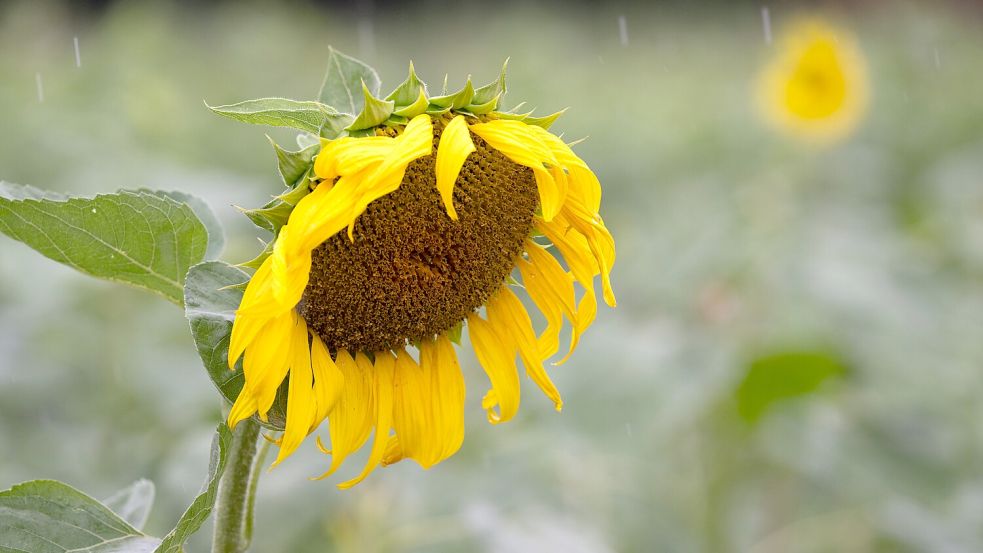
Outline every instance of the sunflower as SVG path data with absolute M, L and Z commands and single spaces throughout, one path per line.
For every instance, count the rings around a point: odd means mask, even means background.
M 865 111 L 867 99 L 867 81 L 864 57 L 854 39 L 844 30 L 837 29 L 819 19 L 805 19 L 792 24 L 779 42 L 779 54 L 763 69 L 758 82 L 758 98 L 761 110 L 768 122 L 786 132 L 814 142 L 827 143 L 835 141 L 849 134 L 857 125 Z
M 560 411 L 563 402 L 544 365 L 558 354 L 564 318 L 572 328 L 569 346 L 559 364 L 568 358 L 597 313 L 594 279 L 599 275 L 606 304 L 616 305 L 609 278 L 616 246 L 598 213 L 602 191 L 597 177 L 563 140 L 547 130 L 559 114 L 540 118 L 496 109 L 505 90 L 504 69 L 498 81 L 476 90 L 469 81 L 462 91 L 431 98 L 411 66 L 409 79 L 382 101 L 363 82 L 364 108 L 338 135 L 320 139 L 309 173 L 266 214 L 276 211 L 282 219 L 274 240 L 257 260 L 234 319 L 227 360 L 233 368 L 241 358 L 245 383 L 227 418 L 230 427 L 253 415 L 265 421 L 282 386 L 286 392 L 286 417 L 275 467 L 326 422 L 328 439 L 316 443 L 331 459 L 325 478 L 371 439 L 369 459 L 361 473 L 338 487 L 353 487 L 377 467 L 410 458 L 426 469 L 455 454 L 464 438 L 465 385 L 455 349 L 464 328 L 491 385 L 481 403 L 493 425 L 513 419 L 520 405 L 519 359 L 526 373 Z M 545 317 L 545 328 L 538 333 L 516 291 L 524 290 Z

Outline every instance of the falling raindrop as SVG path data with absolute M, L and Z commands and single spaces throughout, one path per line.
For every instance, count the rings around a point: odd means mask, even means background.
M 373 23 L 371 19 L 367 18 L 363 18 L 358 21 L 357 30 L 359 49 L 360 54 L 367 58 L 372 58 L 375 54 L 375 36 Z
M 37 90 L 38 102 L 43 104 L 44 98 L 44 94 L 42 78 L 41 73 L 37 72 L 35 76 Z
M 631 438 L 633 437 L 633 432 L 631 424 L 626 422 L 625 425 L 625 430 L 628 437 Z
M 768 6 L 762 6 L 761 11 L 761 15 L 764 35 L 765 43 L 769 45 L 772 43 L 772 36 L 771 25 L 770 12 Z
M 79 40 L 77 36 L 73 37 L 75 59 L 76 67 L 79 68 L 81 67 L 81 60 L 80 55 Z
M 620 41 L 621 45 L 626 47 L 629 43 L 627 24 L 626 18 L 623 14 L 618 17 L 618 22 Z

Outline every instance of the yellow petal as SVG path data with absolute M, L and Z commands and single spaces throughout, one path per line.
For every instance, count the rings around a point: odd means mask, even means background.
M 559 138 L 548 131 L 538 126 L 530 125 L 531 130 L 547 145 L 559 163 L 569 174 L 569 194 L 579 199 L 591 212 L 597 212 L 599 208 L 601 199 L 601 189 L 600 182 L 584 161 L 575 154 L 570 147 Z
M 357 450 L 367 441 L 372 429 L 373 401 L 373 390 L 371 374 L 371 363 L 360 351 L 356 356 L 366 359 L 358 364 L 345 349 L 337 351 L 336 363 L 344 378 L 344 386 L 341 394 L 329 416 L 329 426 L 332 461 L 330 469 L 318 478 L 324 478 L 334 473 L 348 455 Z M 367 363 L 369 371 L 364 370 Z
M 477 357 L 489 378 L 492 388 L 483 400 L 482 405 L 487 412 L 489 422 L 495 424 L 510 420 L 517 412 L 520 401 L 520 394 L 518 374 L 515 362 L 516 351 L 512 341 L 499 335 L 490 323 L 473 314 L 468 317 L 469 335 Z M 497 405 L 498 412 L 494 411 Z
M 282 227 L 275 244 L 273 254 L 271 255 L 273 279 L 272 289 L 274 298 L 280 306 L 294 307 L 299 302 L 308 283 L 312 259 L 310 250 L 291 251 L 292 235 L 293 228 L 289 224 Z
M 325 420 L 338 401 L 344 386 L 344 377 L 330 355 L 323 342 L 317 334 L 312 334 L 311 353 L 311 361 L 314 377 L 313 389 L 317 408 L 310 430 L 312 432 Z
M 540 196 L 540 203 L 544 219 L 550 221 L 558 213 L 564 202 L 567 192 L 567 184 L 561 165 L 551 150 L 531 128 L 531 126 L 518 121 L 506 120 L 495 120 L 489 122 L 472 125 L 470 129 L 494 148 L 516 163 L 530 168 L 534 171 Z
M 374 403 L 375 407 L 375 435 L 373 445 L 366 465 L 361 473 L 354 479 L 338 484 L 338 489 L 347 489 L 357 484 L 366 478 L 380 463 L 388 445 L 393 416 L 393 383 L 395 367 L 395 358 L 390 351 L 376 353 L 374 366 L 372 372 L 374 379 L 375 399 Z
M 518 264 L 526 290 L 547 319 L 548 325 L 547 330 L 540 338 L 540 343 L 544 357 L 549 357 L 557 351 L 559 326 L 563 323 L 558 316 L 561 312 L 570 320 L 574 327 L 570 345 L 570 352 L 575 348 L 579 338 L 573 283 L 572 277 L 565 271 L 551 254 L 534 242 L 527 241 L 525 250 L 529 258 L 528 262 L 520 259 Z
M 255 339 L 247 348 L 244 355 L 243 366 L 246 384 L 256 397 L 258 415 L 264 420 L 275 398 L 277 390 L 288 373 L 291 338 L 297 316 L 293 310 L 269 321 L 258 334 Z
M 440 137 L 436 159 L 436 172 L 437 188 L 450 218 L 454 220 L 459 219 L 453 204 L 453 188 L 462 167 L 466 159 L 475 149 L 464 117 L 459 115 L 454 118 L 444 129 Z
M 413 118 L 407 125 L 402 134 L 395 139 L 396 144 L 382 162 L 377 165 L 359 186 L 359 196 L 350 214 L 348 234 L 350 239 L 353 239 L 354 222 L 365 210 L 371 202 L 396 190 L 404 176 L 407 165 L 416 159 L 432 154 L 433 134 L 431 117 L 424 113 Z
M 452 342 L 446 335 L 441 335 L 436 338 L 434 352 L 429 356 L 423 358 L 425 365 L 432 362 L 433 366 L 430 370 L 431 386 L 434 396 L 431 405 L 434 415 L 435 427 L 439 432 L 434 451 L 439 451 L 434 464 L 453 455 L 460 449 L 464 438 L 464 419 L 465 383 Z M 431 346 L 425 342 L 422 347 L 427 350 Z
M 234 430 L 238 423 L 252 416 L 256 411 L 256 399 L 252 392 L 248 387 L 244 386 L 233 405 L 227 418 L 227 424 L 230 429 Z
M 500 335 L 509 335 L 517 345 L 528 375 L 553 402 L 557 411 L 562 409 L 563 403 L 559 393 L 543 367 L 541 353 L 538 346 L 530 318 L 521 302 L 507 286 L 503 287 L 491 297 L 486 306 L 489 321 Z
M 290 364 L 285 429 L 281 440 L 279 453 L 273 466 L 278 465 L 294 451 L 308 434 L 317 409 L 313 388 L 313 375 L 307 325 L 299 315 L 295 319 L 290 341 Z
M 602 280 L 605 302 L 612 307 L 616 307 L 616 301 L 610 281 L 610 272 L 615 260 L 616 253 L 614 240 L 598 214 L 588 212 L 583 205 L 575 201 L 568 201 L 563 208 L 563 214 L 572 227 L 585 237 L 599 267 Z

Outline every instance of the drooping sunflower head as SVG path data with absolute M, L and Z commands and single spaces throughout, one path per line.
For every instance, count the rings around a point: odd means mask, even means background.
M 212 109 L 245 122 L 292 126 L 308 132 L 298 140 L 303 149 L 292 153 L 274 145 L 288 190 L 263 207 L 245 213 L 274 236 L 262 255 L 244 265 L 257 269 L 247 285 L 233 324 L 228 359 L 231 369 L 241 362 L 245 383 L 228 417 L 230 426 L 253 415 L 265 421 L 279 394 L 287 397 L 278 464 L 326 421 L 328 439 L 317 443 L 332 459 L 325 477 L 372 437 L 370 459 L 361 474 L 339 486 L 353 486 L 379 465 L 411 457 L 426 469 L 456 452 L 463 441 L 465 388 L 454 347 L 466 327 L 477 357 L 491 383 L 481 402 L 492 424 L 511 420 L 520 405 L 518 360 L 531 380 L 561 409 L 563 403 L 544 366 L 560 351 L 560 332 L 566 318 L 572 331 L 564 362 L 596 315 L 595 278 L 599 277 L 606 303 L 615 306 L 608 275 L 615 259 L 615 244 L 598 213 L 602 191 L 595 175 L 565 142 L 548 130 L 559 114 L 540 117 L 498 109 L 506 90 L 504 69 L 496 81 L 475 90 L 469 80 L 460 92 L 431 96 L 410 65 L 409 78 L 384 99 L 377 98 L 378 76 L 362 63 L 333 51 L 319 101 L 257 100 Z M 523 290 L 544 315 L 546 327 L 537 333 L 516 290 Z
M 781 130 L 813 142 L 828 143 L 846 136 L 857 126 L 866 108 L 868 89 L 864 58 L 854 39 L 844 30 L 836 29 L 819 19 L 804 19 L 790 25 L 777 44 L 778 50 L 775 56 L 763 70 L 758 81 L 758 98 L 761 110 L 767 120 Z

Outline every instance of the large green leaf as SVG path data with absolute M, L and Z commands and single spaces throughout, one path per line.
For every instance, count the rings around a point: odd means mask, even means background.
M 244 289 L 239 285 L 249 280 L 249 274 L 224 262 L 210 261 L 192 267 L 188 274 L 185 293 L 185 307 L 198 353 L 210 378 L 220 393 L 228 402 L 233 403 L 240 393 L 244 380 L 241 361 L 238 362 L 234 371 L 228 368 L 228 348 L 235 312 L 241 301 Z M 285 420 L 284 398 L 278 397 L 269 414 L 267 426 L 282 431 Z
M 0 493 L 0 552 L 9 553 L 138 553 L 155 551 L 160 540 L 145 535 L 96 500 L 64 483 L 48 480 L 37 480 L 20 484 Z
M 206 260 L 218 259 L 224 249 L 225 241 L 224 229 L 211 207 L 202 199 L 187 193 L 178 191 L 165 191 L 142 189 L 137 191 L 166 196 L 188 205 L 205 227 L 208 234 L 208 244 L 205 254 Z
M 184 278 L 188 269 L 205 257 L 209 242 L 208 231 L 189 205 L 159 193 L 122 191 L 90 198 L 66 198 L 42 193 L 34 189 L 0 181 L 0 232 L 26 244 L 45 256 L 93 276 L 134 285 L 153 291 L 178 304 L 182 304 Z
M 155 487 L 151 481 L 141 478 L 129 486 L 117 492 L 102 502 L 103 504 L 121 517 L 135 528 L 142 530 L 149 516 L 155 497 Z
M 319 101 L 336 109 L 340 112 L 354 115 L 360 113 L 364 106 L 363 84 L 373 96 L 378 96 L 381 83 L 379 76 L 373 68 L 366 64 L 329 47 L 329 52 L 326 73 L 319 92 Z
M 263 98 L 221 106 L 206 106 L 216 113 L 244 123 L 274 126 L 287 127 L 322 135 L 333 138 L 353 120 L 351 116 L 340 113 L 332 107 L 315 101 L 300 101 L 282 98 Z
M 849 370 L 840 358 L 826 351 L 792 350 L 771 353 L 752 360 L 747 367 L 745 376 L 735 391 L 738 411 L 742 418 L 753 423 L 760 419 L 772 406 L 781 401 L 797 397 L 805 396 L 817 390 L 825 381 L 844 376 Z
M 217 426 L 216 434 L 212 442 L 208 473 L 202 490 L 179 520 L 176 526 L 163 540 L 153 553 L 182 553 L 184 544 L 192 534 L 198 531 L 213 510 L 220 480 L 225 468 L 228 458 L 228 451 L 233 435 L 223 422 Z

